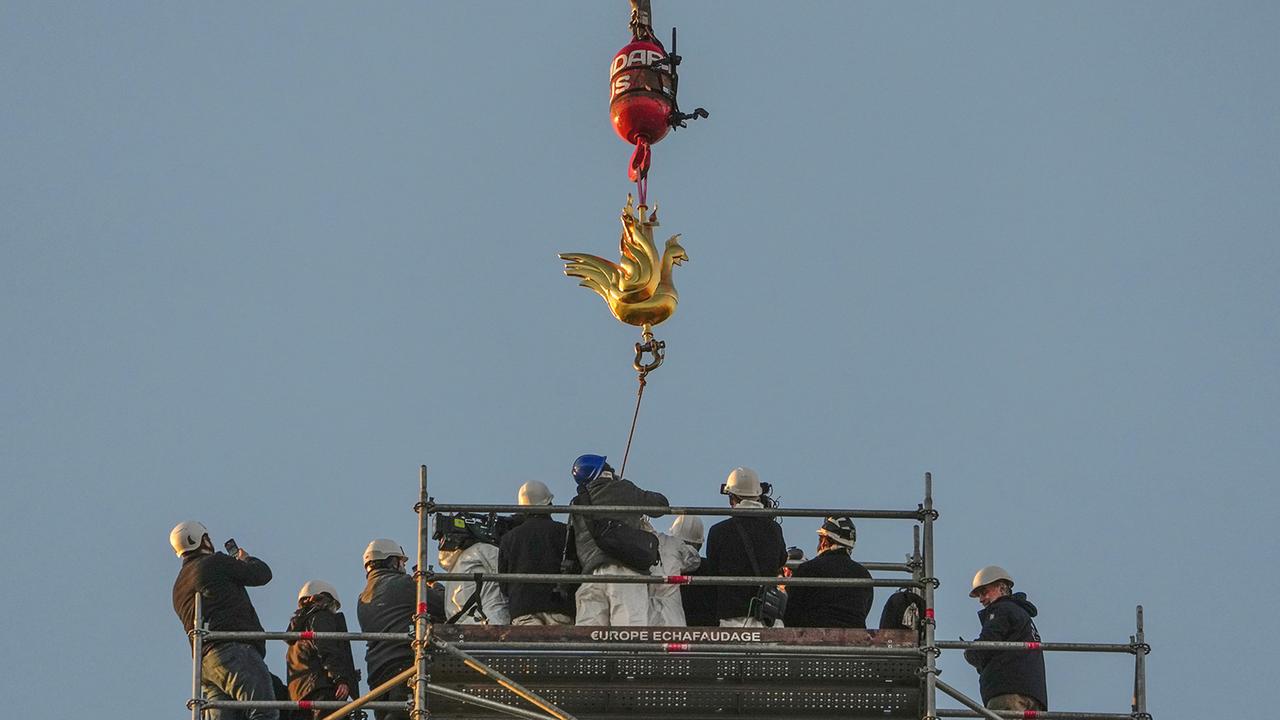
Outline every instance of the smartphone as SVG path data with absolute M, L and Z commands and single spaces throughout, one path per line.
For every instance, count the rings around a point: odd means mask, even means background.
M 224 543 L 224 547 L 228 555 L 235 556 L 239 553 L 239 548 L 234 539 L 229 539 Z

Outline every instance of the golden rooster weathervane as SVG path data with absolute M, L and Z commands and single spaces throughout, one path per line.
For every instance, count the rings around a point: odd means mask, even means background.
M 599 256 L 583 253 L 562 253 L 558 256 L 565 262 L 564 274 L 581 279 L 579 285 L 591 289 L 603 298 L 614 316 L 621 322 L 641 327 L 645 342 L 636 346 L 636 369 L 645 373 L 661 364 L 663 343 L 653 340 L 652 327 L 668 319 L 677 309 L 678 295 L 672 279 L 673 268 L 688 260 L 688 256 L 677 235 L 670 236 L 660 256 L 653 238 L 653 229 L 659 225 L 656 206 L 650 214 L 643 203 L 636 208 L 629 194 L 621 215 L 620 260 L 617 264 Z M 655 355 L 654 362 L 644 366 L 641 361 L 644 351 Z

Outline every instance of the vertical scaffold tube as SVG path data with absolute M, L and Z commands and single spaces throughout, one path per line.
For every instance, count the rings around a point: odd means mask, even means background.
M 1135 656 L 1135 676 L 1133 710 L 1136 717 L 1142 717 L 1147 716 L 1145 664 L 1146 649 L 1143 614 L 1143 607 L 1139 604 L 1136 609 L 1136 630 L 1135 641 L 1137 645 Z
M 201 632 L 203 620 L 202 613 L 202 595 L 198 590 L 194 597 L 192 641 L 193 664 L 192 675 L 192 698 L 190 704 L 192 712 L 192 720 L 201 720 L 203 695 L 202 690 L 202 671 L 203 637 Z
M 415 571 L 415 577 L 417 589 L 417 605 L 414 625 L 416 678 L 414 684 L 413 709 L 412 716 L 414 720 L 424 720 L 428 717 L 426 704 L 427 690 L 428 645 L 430 641 L 430 627 L 427 609 L 427 587 L 426 570 L 428 565 L 427 552 L 429 537 L 428 498 L 427 487 L 428 469 L 423 464 L 420 468 L 420 486 L 419 499 L 415 508 L 418 514 L 418 531 L 417 564 Z
M 937 652 L 935 644 L 935 590 L 933 585 L 934 573 L 934 516 L 931 473 L 926 472 L 925 477 L 925 494 L 923 506 L 923 588 L 926 615 L 924 644 L 925 654 L 925 699 L 926 705 L 925 720 L 937 720 L 936 694 L 937 670 Z

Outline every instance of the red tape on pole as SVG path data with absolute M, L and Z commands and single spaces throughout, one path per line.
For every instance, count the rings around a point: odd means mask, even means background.
M 1023 717 L 1028 720 L 1032 720 L 1038 717 L 1038 711 L 1034 710 L 1024 710 Z
M 307 640 L 313 640 L 315 635 L 314 631 L 307 630 L 309 631 L 302 631 L 300 634 L 300 639 Z
M 417 615 L 425 615 L 428 611 L 427 607 L 427 603 L 423 602 L 418 604 L 417 609 Z
M 1027 642 L 1026 647 L 1030 650 L 1038 650 L 1042 647 L 1040 642 Z
M 312 701 L 306 700 L 300 700 L 296 702 L 299 709 L 307 710 L 312 709 Z
M 685 652 L 690 651 L 691 645 L 687 643 L 667 643 L 665 646 L 665 651 L 669 653 Z
M 925 612 L 925 616 L 930 619 L 934 619 L 935 615 L 933 608 L 926 608 Z
M 691 576 L 681 575 L 666 576 L 666 583 L 673 585 L 681 585 L 690 584 L 692 580 Z

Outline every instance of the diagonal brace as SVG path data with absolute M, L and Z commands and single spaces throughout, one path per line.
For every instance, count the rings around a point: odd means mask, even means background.
M 576 718 L 505 675 L 452 644 L 432 637 L 432 645 L 462 660 L 468 667 L 493 680 L 501 686 L 519 696 L 558 720 L 576 720 Z

